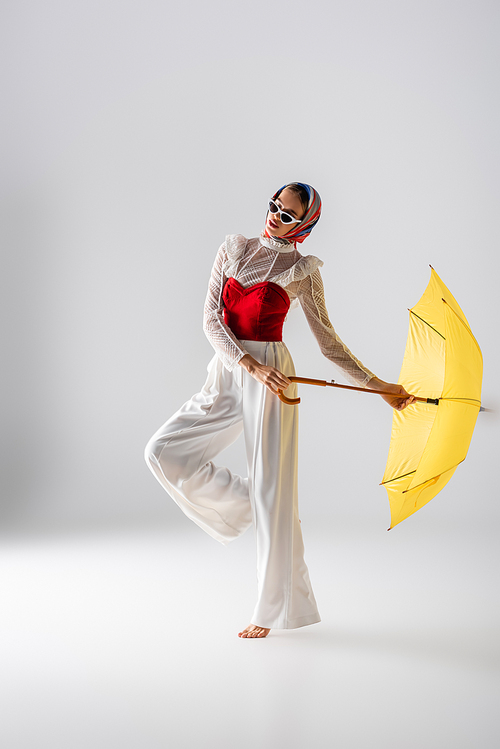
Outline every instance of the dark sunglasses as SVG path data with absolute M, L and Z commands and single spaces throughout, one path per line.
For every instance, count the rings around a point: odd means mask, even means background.
M 290 214 L 282 210 L 282 209 L 273 199 L 269 199 L 269 212 L 274 215 L 278 214 L 280 219 L 283 224 L 298 223 L 303 219 L 297 219 Z

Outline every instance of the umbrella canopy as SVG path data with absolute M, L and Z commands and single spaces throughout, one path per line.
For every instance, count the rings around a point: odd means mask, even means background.
M 449 481 L 459 463 L 465 459 L 481 404 L 482 356 L 464 313 L 447 287 L 432 268 L 430 281 L 421 299 L 410 311 L 409 330 L 403 364 L 398 382 L 411 394 L 436 399 L 436 403 L 415 402 L 402 411 L 394 411 L 391 439 L 387 464 L 382 483 L 387 489 L 391 511 L 391 529 L 430 501 Z

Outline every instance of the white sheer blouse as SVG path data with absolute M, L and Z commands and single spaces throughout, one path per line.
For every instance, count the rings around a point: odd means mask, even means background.
M 339 368 L 349 381 L 363 387 L 374 375 L 353 355 L 337 335 L 329 319 L 324 297 L 323 283 L 319 268 L 323 263 L 319 258 L 310 255 L 302 256 L 292 243 L 282 244 L 262 234 L 257 238 L 247 239 L 241 235 L 228 235 L 219 249 L 212 270 L 204 310 L 204 332 L 226 368 L 232 371 L 247 351 L 224 322 L 222 292 L 227 278 L 234 277 L 245 289 L 259 282 L 271 281 L 279 285 L 288 293 L 292 308 L 300 303 L 312 332 L 315 337 L 324 356 Z

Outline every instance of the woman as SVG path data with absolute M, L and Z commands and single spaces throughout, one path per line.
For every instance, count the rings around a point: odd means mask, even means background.
M 213 266 L 204 310 L 204 330 L 216 353 L 208 365 L 208 377 L 201 391 L 192 397 L 153 435 L 145 450 L 145 458 L 154 475 L 190 519 L 223 544 L 227 544 L 253 525 L 256 533 L 258 600 L 249 625 L 238 634 L 243 638 L 263 638 L 272 628 L 291 629 L 321 621 L 306 566 L 298 511 L 297 472 L 298 409 L 279 400 L 277 390 L 286 390 L 289 397 L 296 397 L 296 387 L 287 377 L 295 374 L 292 358 L 281 338 L 282 325 L 291 304 L 300 304 L 321 350 L 355 384 L 392 393 L 381 397 L 399 411 L 414 400 L 402 386 L 381 381 L 359 362 L 337 336 L 328 318 L 319 268 L 324 263 L 314 256 L 301 256 L 296 245 L 304 241 L 321 216 L 321 196 L 306 183 L 289 183 L 278 190 L 270 201 L 264 230 L 259 237 L 248 240 L 240 235 L 229 235 L 220 247 Z M 211 462 L 223 450 L 244 432 L 249 477 L 243 478 Z

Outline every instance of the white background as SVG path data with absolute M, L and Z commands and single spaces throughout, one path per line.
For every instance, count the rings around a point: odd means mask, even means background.
M 179 543 L 183 533 L 200 567 L 216 563 L 211 541 L 187 520 L 158 484 L 143 461 L 144 444 L 178 407 L 201 387 L 213 352 L 202 331 L 202 310 L 213 257 L 227 233 L 256 236 L 263 227 L 267 198 L 286 181 L 305 181 L 315 186 L 323 200 L 323 217 L 299 250 L 322 259 L 327 302 L 334 327 L 354 354 L 383 380 L 397 381 L 406 339 L 408 312 L 428 284 L 430 262 L 459 301 L 484 353 L 483 405 L 497 409 L 499 194 L 499 4 L 485 1 L 140 2 L 103 0 L 4 3 L 1 20 L 2 136 L 3 394 L 5 402 L 1 518 L 11 572 L 8 583 L 27 607 L 26 620 L 37 621 L 39 601 L 29 593 L 40 569 L 39 591 L 55 586 L 57 595 L 48 622 L 61 621 L 66 585 L 40 561 L 39 553 L 54 554 L 54 569 L 61 569 L 79 554 L 70 540 L 59 559 L 51 544 L 86 533 L 157 527 L 177 556 L 162 559 L 158 573 L 166 588 L 173 563 L 196 586 Z M 480 579 L 485 591 L 493 589 L 500 504 L 495 469 L 498 453 L 498 414 L 480 414 L 466 462 L 434 501 L 391 532 L 385 490 L 380 486 L 389 442 L 392 412 L 377 396 L 301 387 L 300 512 L 314 579 L 320 586 L 327 552 L 341 564 L 357 548 L 359 576 L 345 578 L 346 589 L 356 598 L 369 567 L 389 555 L 376 585 L 386 585 L 388 571 L 411 563 L 414 582 L 406 590 L 413 623 L 419 609 L 418 551 L 425 547 L 446 564 L 434 573 L 457 596 L 442 617 L 442 633 L 426 651 L 426 638 L 395 667 L 403 681 L 425 652 L 432 659 L 447 640 L 449 627 L 461 626 L 473 639 L 458 639 L 450 659 L 486 642 L 483 664 L 488 664 L 493 611 L 488 593 L 475 600 Z M 284 330 L 299 375 L 342 380 L 321 354 L 299 309 L 292 312 Z M 178 607 L 177 588 L 163 623 L 186 633 L 187 655 L 196 610 L 196 626 L 215 627 L 219 614 L 214 610 Z M 453 721 L 446 711 L 433 722 L 437 747 L 475 746 L 473 726 L 450 734 Z M 125 731 L 131 746 L 159 746 L 172 737 L 160 718 L 155 738 Z M 411 744 L 403 720 L 394 747 L 434 745 L 424 730 Z M 370 623 L 361 641 L 349 641 L 364 684 L 366 660 L 358 661 L 360 643 L 376 643 Z M 244 471 L 243 444 L 233 446 L 222 459 Z M 496 746 L 488 714 L 482 714 L 481 747 Z M 356 691 L 334 692 L 355 722 Z M 374 721 L 370 747 L 383 740 L 387 714 Z M 51 746 L 79 746 L 68 734 L 47 733 Z M 465 721 L 470 694 L 452 697 L 456 712 Z M 346 596 L 347 632 L 362 628 Z M 441 587 L 424 603 L 430 613 L 443 600 Z M 351 746 L 348 723 L 339 728 L 339 746 Z M 34 653 L 47 645 L 35 627 L 31 632 Z M 462 570 L 464 548 L 476 563 L 464 577 Z M 323 615 L 330 595 L 327 585 L 318 602 Z M 342 527 L 352 543 L 339 555 Z M 244 624 L 243 606 L 230 638 Z M 56 702 L 65 688 L 52 681 Z M 245 600 L 245 613 L 253 608 L 252 591 Z M 315 682 L 322 695 L 326 682 L 321 674 Z M 435 676 L 427 672 L 423 682 L 438 685 Z M 346 655 L 345 675 L 356 667 Z M 480 682 L 485 694 L 492 695 L 489 681 Z M 85 559 L 96 559 L 91 541 Z M 64 672 L 63 685 L 78 671 Z M 252 569 L 248 557 L 237 569 Z M 12 673 L 22 673 L 14 655 Z M 463 611 L 476 612 L 472 625 Z

